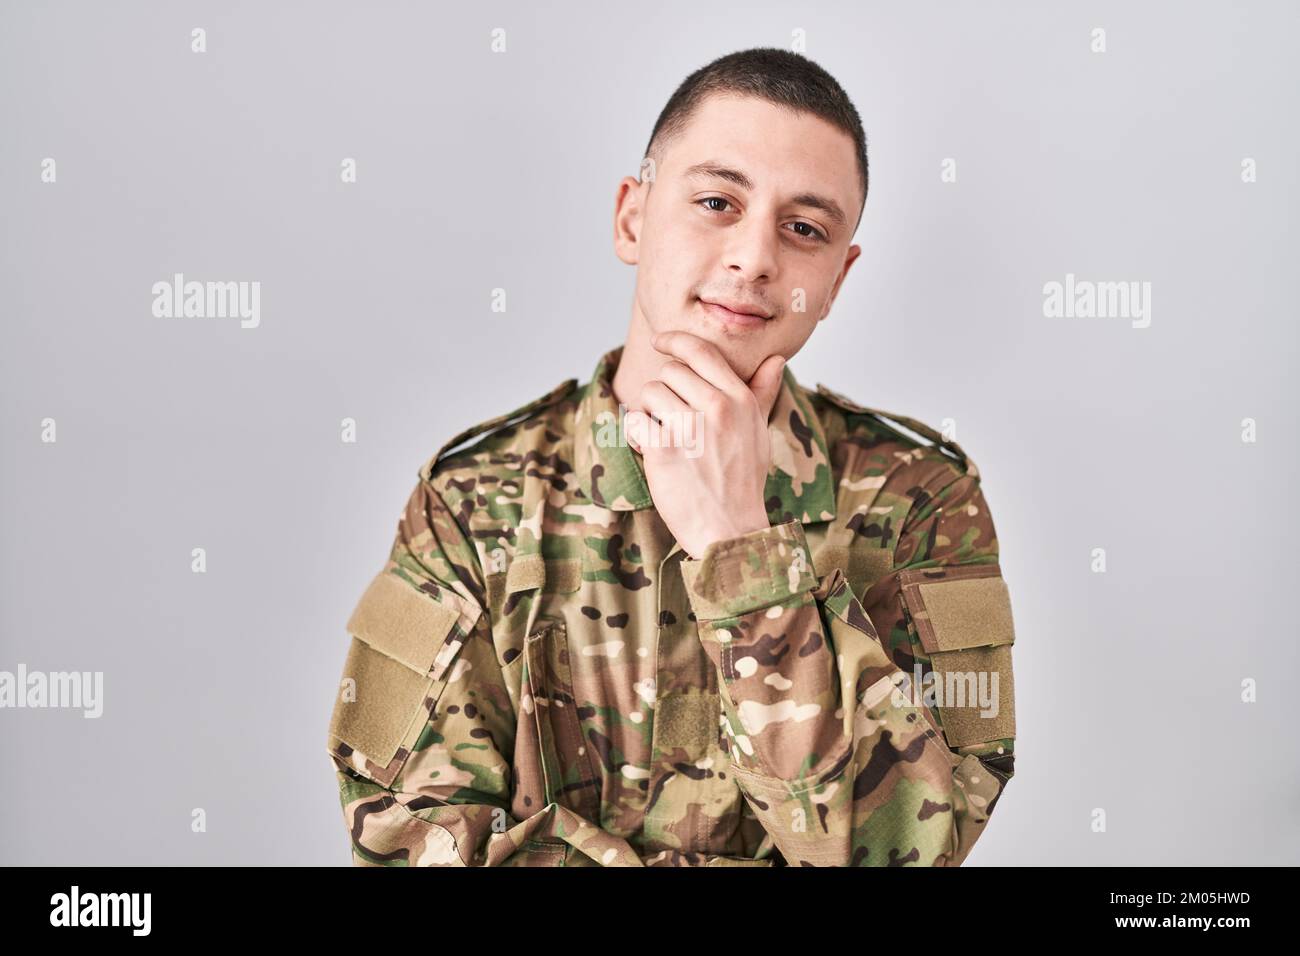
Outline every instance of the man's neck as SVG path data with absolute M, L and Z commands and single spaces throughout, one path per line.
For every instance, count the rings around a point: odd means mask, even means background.
M 636 400 L 647 381 L 657 377 L 663 366 L 672 357 L 655 351 L 650 342 L 652 332 L 638 308 L 634 304 L 627 336 L 618 365 L 611 382 L 612 389 L 616 400 L 628 410 L 644 410 Z

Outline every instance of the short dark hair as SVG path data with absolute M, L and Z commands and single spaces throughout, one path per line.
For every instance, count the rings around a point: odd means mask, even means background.
M 727 54 L 694 71 L 677 88 L 658 117 L 644 153 L 659 163 L 666 143 L 682 132 L 698 107 L 709 95 L 721 93 L 752 96 L 821 117 L 848 134 L 854 141 L 863 196 L 859 214 L 859 222 L 865 204 L 869 181 L 866 137 L 858 111 L 840 84 L 819 65 L 801 54 L 774 47 L 759 47 Z

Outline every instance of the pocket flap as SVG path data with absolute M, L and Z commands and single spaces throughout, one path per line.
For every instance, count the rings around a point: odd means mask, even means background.
M 427 675 L 435 680 L 440 680 L 462 643 L 472 632 L 481 610 L 450 590 L 431 584 L 437 595 L 427 594 L 387 571 L 376 576 L 361 597 L 348 622 L 347 629 L 356 638 L 422 676 Z M 453 635 L 453 626 L 461 624 L 459 631 Z
M 923 649 L 927 654 L 968 648 L 1013 644 L 1015 639 L 1009 592 L 997 563 L 909 570 L 899 574 L 903 595 Z
M 577 558 L 546 558 L 539 554 L 534 553 L 516 556 L 505 573 L 505 594 L 509 594 L 538 587 L 544 593 L 574 593 L 581 587 L 581 560 Z

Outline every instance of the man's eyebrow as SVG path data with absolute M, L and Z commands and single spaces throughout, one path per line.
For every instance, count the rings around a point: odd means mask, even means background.
M 793 197 L 792 202 L 820 210 L 838 224 L 842 226 L 846 224 L 846 218 L 840 207 L 834 200 L 812 193 L 804 193 Z
M 748 190 L 753 190 L 753 183 L 743 172 L 712 162 L 708 161 L 690 166 L 685 172 L 685 176 L 702 176 L 722 179 Z
M 685 171 L 685 177 L 705 177 L 721 179 L 747 190 L 755 188 L 748 176 L 741 171 L 712 162 L 705 161 L 688 167 Z M 846 217 L 839 205 L 832 199 L 808 192 L 797 195 L 792 198 L 793 203 L 820 210 L 838 224 L 842 226 L 846 224 Z

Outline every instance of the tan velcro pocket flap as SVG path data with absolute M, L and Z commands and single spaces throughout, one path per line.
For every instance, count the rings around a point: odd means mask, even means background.
M 838 544 L 825 544 L 813 555 L 813 564 L 819 579 L 823 578 L 834 568 L 840 568 L 856 597 L 862 600 L 875 584 L 891 572 L 895 556 L 891 548 L 870 548 L 863 546 L 848 547 Z
M 1009 592 L 997 563 L 988 564 L 908 570 L 899 574 L 903 597 L 923 650 L 929 655 L 940 717 L 950 748 L 1015 736 L 1014 691 L 1011 648 L 1015 638 Z
M 580 558 L 546 557 L 536 553 L 518 555 L 511 559 L 500 558 L 500 565 L 506 569 L 493 571 L 485 577 L 485 591 L 488 605 L 497 616 L 506 614 L 506 601 L 517 593 L 536 590 L 538 594 L 569 594 L 580 590 L 582 569 Z M 515 606 L 515 600 L 510 601 L 511 609 Z
M 909 570 L 898 573 L 904 598 L 926 654 L 972 647 L 1014 644 L 1014 628 L 1008 588 L 997 563 Z
M 346 627 L 352 636 L 342 678 L 354 681 L 351 692 L 341 684 L 329 727 L 331 735 L 386 769 L 393 760 L 415 721 L 428 713 L 423 705 L 433 686 L 442 680 L 477 621 L 482 609 L 446 588 L 438 591 L 442 603 L 386 570 L 373 579 L 352 613 Z M 383 776 L 391 779 L 394 768 Z
M 390 766 L 412 722 L 422 710 L 421 704 L 430 680 L 381 653 L 354 637 L 349 648 L 342 679 L 354 681 L 350 694 L 341 686 L 330 724 L 331 735 L 374 762 L 381 770 Z
M 510 594 L 523 590 L 537 588 L 546 593 L 571 593 L 577 591 L 581 584 L 581 560 L 577 558 L 545 558 L 538 554 L 524 554 L 512 560 L 505 574 L 505 593 Z

